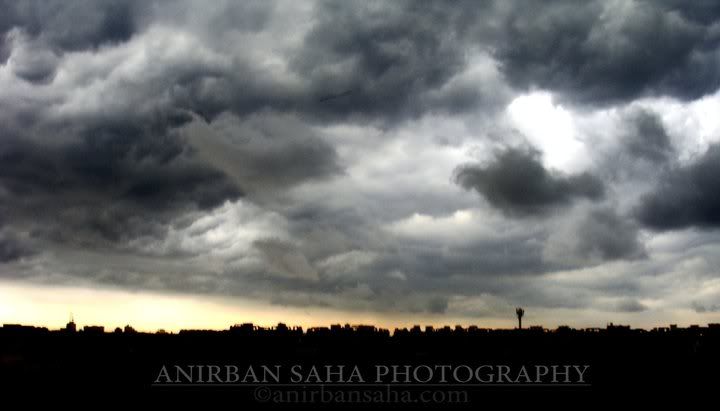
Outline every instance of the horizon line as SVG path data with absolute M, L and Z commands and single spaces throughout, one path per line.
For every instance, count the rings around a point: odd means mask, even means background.
M 559 325 L 554 328 L 548 328 L 541 325 L 530 325 L 526 327 L 499 328 L 485 327 L 474 324 L 463 326 L 459 324 L 438 326 L 417 324 L 410 327 L 403 327 L 385 328 L 373 324 L 351 323 L 335 323 L 324 325 L 305 327 L 298 325 L 291 325 L 281 322 L 271 326 L 263 326 L 248 322 L 232 324 L 223 329 L 209 328 L 181 328 L 174 332 L 159 328 L 154 331 L 137 330 L 129 324 L 122 327 L 107 327 L 101 324 L 85 324 L 81 329 L 74 321 L 70 321 L 64 328 L 51 328 L 47 326 L 32 325 L 17 323 L 3 323 L 0 330 L 41 330 L 49 332 L 57 332 L 68 331 L 71 323 L 73 328 L 72 332 L 93 332 L 98 333 L 102 328 L 102 333 L 112 334 L 120 330 L 124 333 L 153 334 L 179 334 L 183 332 L 230 332 L 236 330 L 253 333 L 270 332 L 279 332 L 281 327 L 287 332 L 300 332 L 305 334 L 309 332 L 336 331 L 348 331 L 357 332 L 363 329 L 377 333 L 387 332 L 391 335 L 400 332 L 415 333 L 419 332 L 424 334 L 438 332 L 498 331 L 586 331 L 616 330 L 649 332 L 656 331 L 709 329 L 720 329 L 720 323 L 690 324 L 684 327 L 676 324 L 670 324 L 649 328 L 634 327 L 629 324 L 616 324 L 612 322 L 606 323 L 605 327 L 574 327 L 567 325 Z

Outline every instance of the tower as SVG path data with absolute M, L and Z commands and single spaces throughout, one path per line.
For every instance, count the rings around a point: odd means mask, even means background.
M 76 332 L 77 329 L 72 312 L 70 315 L 70 319 L 65 328 L 65 331 L 68 332 L 72 333 Z
M 519 307 L 516 308 L 516 313 L 518 320 L 518 328 L 521 329 L 522 329 L 522 318 L 525 312 L 523 308 Z

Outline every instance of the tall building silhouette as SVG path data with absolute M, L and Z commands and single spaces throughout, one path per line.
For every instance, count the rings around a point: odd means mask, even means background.
M 73 313 L 71 313 L 69 322 L 66 324 L 65 331 L 70 333 L 74 333 L 77 331 L 77 327 L 75 321 L 74 323 L 74 318 L 72 314 Z

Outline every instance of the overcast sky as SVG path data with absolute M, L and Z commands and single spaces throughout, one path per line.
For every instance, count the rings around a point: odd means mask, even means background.
M 514 306 L 524 306 L 531 324 L 601 326 L 612 320 L 643 326 L 720 320 L 720 3 L 713 0 L 491 2 L 369 1 L 0 1 L 0 272 L 0 320 L 58 323 L 74 308 L 96 321 L 90 313 L 167 298 L 213 305 L 191 324 L 223 327 L 216 320 L 239 312 L 252 321 L 259 312 L 278 314 L 262 320 L 310 322 L 371 320 L 385 325 L 444 322 L 513 325 Z M 142 308 L 128 321 L 143 319 Z

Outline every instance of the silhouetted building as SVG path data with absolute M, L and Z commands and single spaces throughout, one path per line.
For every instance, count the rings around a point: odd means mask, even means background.
M 75 323 L 72 318 L 71 319 L 66 325 L 66 326 L 63 330 L 66 332 L 70 333 L 74 333 L 77 331 L 77 327 Z
M 545 331 L 544 327 L 540 326 L 530 326 L 528 329 L 529 332 L 537 334 L 541 334 L 545 332 Z
M 104 326 L 84 326 L 83 328 L 83 332 L 87 334 L 103 334 L 104 332 Z
M 308 334 L 310 334 L 320 336 L 327 336 L 331 335 L 332 332 L 331 332 L 330 328 L 326 327 L 312 327 L 308 329 Z
M 358 326 L 354 327 L 356 332 L 359 334 L 366 335 L 370 335 L 375 334 L 377 330 L 376 327 L 369 325 L 356 325 Z
M 254 325 L 251 323 L 244 323 L 242 324 L 237 324 L 230 327 L 230 332 L 241 335 L 250 335 L 255 329 Z
M 2 328 L 4 332 L 5 331 L 15 334 L 31 334 L 44 333 L 49 331 L 46 327 L 40 327 L 28 326 L 17 324 L 4 324 Z
M 607 324 L 606 328 L 606 332 L 610 334 L 629 334 L 631 330 L 629 325 L 616 325 L 611 322 Z

